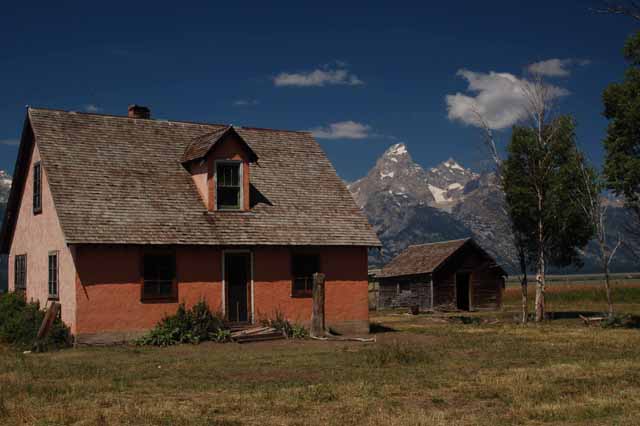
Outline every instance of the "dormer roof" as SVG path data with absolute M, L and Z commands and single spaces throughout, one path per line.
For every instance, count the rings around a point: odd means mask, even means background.
M 222 143 L 227 137 L 235 137 L 245 149 L 249 157 L 249 161 L 254 164 L 258 159 L 257 155 L 245 140 L 232 125 L 213 131 L 197 137 L 192 140 L 185 150 L 182 159 L 183 163 L 203 158 L 217 145 Z

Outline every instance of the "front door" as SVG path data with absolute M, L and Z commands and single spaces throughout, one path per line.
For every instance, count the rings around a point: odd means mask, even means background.
M 470 273 L 456 273 L 456 287 L 457 307 L 458 309 L 468 311 L 470 308 L 469 292 L 470 280 Z
M 250 293 L 249 289 L 250 281 L 250 253 L 225 253 L 225 280 L 227 308 L 227 319 L 232 322 L 250 322 L 249 311 L 249 301 Z

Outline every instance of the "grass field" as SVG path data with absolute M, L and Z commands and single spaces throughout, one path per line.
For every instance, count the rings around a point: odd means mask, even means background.
M 602 311 L 606 305 L 593 285 L 551 287 L 549 294 L 550 309 L 569 314 L 541 325 L 520 326 L 513 321 L 519 306 L 519 288 L 508 288 L 504 312 L 468 314 L 479 318 L 480 324 L 464 324 L 453 314 L 411 316 L 392 312 L 372 315 L 377 342 L 372 344 L 307 341 L 282 341 L 243 345 L 229 344 L 208 344 L 162 348 L 121 347 L 72 349 L 53 353 L 25 355 L 0 345 L 0 424 L 5 425 L 308 425 L 639 425 L 640 404 L 640 330 L 588 328 L 570 315 L 579 311 Z M 619 311 L 640 313 L 640 283 L 627 283 L 615 292 Z

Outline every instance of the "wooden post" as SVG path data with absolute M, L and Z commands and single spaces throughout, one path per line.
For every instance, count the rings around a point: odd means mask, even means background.
M 61 305 L 54 301 L 46 312 L 41 325 L 37 334 L 36 340 L 34 343 L 33 349 L 36 351 L 41 351 L 42 342 L 47 336 L 51 330 L 54 322 L 60 311 Z
M 325 304 L 325 275 L 321 273 L 315 273 L 313 276 L 313 293 L 312 291 L 313 304 L 311 328 L 310 334 L 314 337 L 324 337 L 325 333 L 325 314 L 324 310 Z

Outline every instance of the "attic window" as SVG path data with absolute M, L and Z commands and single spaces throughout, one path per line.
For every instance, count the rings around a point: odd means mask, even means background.
M 33 213 L 38 214 L 42 212 L 41 179 L 41 166 L 40 162 L 34 163 L 33 172 Z
M 242 187 L 241 182 L 242 180 L 241 161 L 216 161 L 216 202 L 218 210 L 240 210 L 242 199 Z

